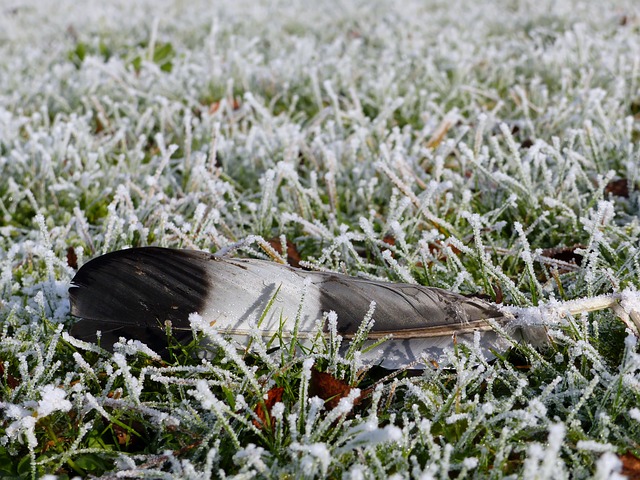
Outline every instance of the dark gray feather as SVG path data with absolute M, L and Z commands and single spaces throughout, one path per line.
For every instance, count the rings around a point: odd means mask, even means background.
M 120 336 L 141 340 L 160 353 L 166 354 L 165 322 L 170 321 L 179 340 L 186 341 L 191 338 L 188 314 L 196 312 L 222 332 L 242 343 L 246 342 L 256 323 L 277 291 L 277 301 L 261 325 L 260 333 L 267 338 L 273 336 L 284 318 L 285 335 L 291 333 L 296 316 L 300 315 L 299 334 L 301 339 L 311 335 L 317 321 L 325 311 L 337 312 L 339 333 L 348 338 L 355 334 L 372 301 L 376 302 L 375 323 L 369 335 L 372 340 L 392 333 L 394 340 L 386 343 L 383 364 L 394 367 L 417 358 L 424 352 L 436 356 L 451 340 L 453 335 L 468 336 L 477 330 L 484 331 L 490 330 L 488 319 L 502 319 L 503 315 L 494 305 L 440 289 L 414 285 L 372 281 L 333 273 L 310 272 L 262 260 L 225 258 L 199 251 L 144 247 L 113 252 L 96 258 L 85 264 L 74 278 L 70 289 L 71 313 L 83 319 L 72 327 L 71 334 L 83 340 L 95 341 L 97 329 L 102 332 L 102 346 L 109 349 Z M 306 293 L 303 308 L 298 312 L 303 289 Z M 493 332 L 488 332 L 491 338 L 495 339 Z
M 469 298 L 437 288 L 397 283 L 377 282 L 335 274 L 324 274 L 325 277 L 321 284 L 322 298 L 322 310 L 327 311 L 333 310 L 338 313 L 340 333 L 348 335 L 356 332 L 371 301 L 375 300 L 377 304 L 374 317 L 376 322 L 372 332 L 373 336 L 382 336 L 390 333 L 401 337 L 428 335 L 430 331 L 436 335 L 449 334 L 477 329 L 487 330 L 487 318 L 499 318 L 503 316 L 496 307 L 479 299 Z
M 69 292 L 72 315 L 83 319 L 72 327 L 70 334 L 85 341 L 96 342 L 96 330 L 101 330 L 101 341 L 104 347 L 109 349 L 121 337 L 143 340 L 151 348 L 163 354 L 166 347 L 165 321 L 170 321 L 174 327 L 173 334 L 182 342 L 192 337 L 188 319 L 189 314 L 201 310 L 209 288 L 206 269 L 202 267 L 211 255 L 203 252 L 148 247 L 112 252 L 98 257 L 85 264 L 74 277 Z

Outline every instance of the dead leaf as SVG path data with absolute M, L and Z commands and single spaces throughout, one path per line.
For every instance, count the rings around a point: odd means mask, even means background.
M 288 239 L 286 241 L 286 247 L 287 263 L 291 266 L 297 268 L 301 268 L 300 264 L 301 258 L 299 253 L 295 244 Z M 280 240 L 277 236 L 267 241 L 276 252 L 277 250 L 280 254 L 284 254 Z
M 264 428 L 269 424 L 273 430 L 274 425 L 271 419 L 271 413 L 273 406 L 277 403 L 282 401 L 284 391 L 284 387 L 272 387 L 267 393 L 267 398 L 257 404 L 254 410 L 259 419 L 259 421 L 255 419 L 253 421 L 254 426 L 258 428 Z M 269 422 L 267 422 L 267 417 L 269 418 Z
M 477 298 L 498 304 L 502 304 L 504 299 L 503 292 L 499 284 L 491 284 L 495 295 L 495 299 L 490 295 L 486 293 L 478 293 L 466 295 L 464 296 L 471 298 Z
M 566 247 L 567 246 L 549 248 L 542 250 L 541 255 L 545 257 L 551 258 L 569 263 L 573 263 L 580 266 L 583 258 L 582 254 L 576 252 L 577 249 L 583 249 L 587 247 L 581 244 L 577 244 L 572 246 Z
M 183 447 L 178 450 L 174 450 L 174 454 L 176 457 L 180 457 L 187 453 L 188 452 L 198 447 L 202 444 L 202 440 L 198 440 L 193 443 L 190 444 Z
M 396 241 L 394 237 L 391 235 L 387 235 L 381 240 L 385 243 L 391 246 L 395 246 Z
M 388 234 L 383 237 L 382 242 L 390 246 L 395 246 L 396 242 L 395 237 L 392 235 Z M 390 250 L 389 250 L 392 258 L 396 258 L 395 257 L 394 253 Z
M 502 289 L 500 285 L 498 284 L 493 284 L 492 286 L 494 290 L 495 294 L 495 298 L 494 302 L 497 304 L 502 304 L 504 299 L 504 297 Z
M 640 480 L 640 460 L 634 455 L 629 452 L 619 457 L 622 462 L 622 469 L 621 474 L 626 475 L 629 480 Z
M 627 179 L 619 179 L 610 181 L 605 187 L 605 193 L 615 196 L 626 198 L 628 198 L 630 194 L 629 187 L 629 183 Z
M 128 432 L 120 426 L 114 423 L 113 427 L 114 433 L 115 431 L 117 441 L 119 445 L 127 445 L 130 439 L 130 435 L 129 432 Z
M 77 258 L 74 247 L 70 246 L 69 248 L 68 246 L 66 257 L 67 255 L 67 262 L 69 266 L 75 270 L 77 270 L 78 269 Z
M 137 447 L 141 442 L 145 434 L 145 427 L 139 422 L 135 421 L 130 424 L 131 430 L 125 428 L 118 424 L 112 423 L 111 426 L 116 436 L 116 439 L 119 445 L 126 447 L 128 449 Z
M 341 399 L 348 396 L 353 387 L 350 386 L 345 382 L 336 378 L 331 374 L 313 369 L 311 373 L 311 380 L 309 390 L 309 397 L 316 396 L 324 400 L 326 408 L 330 410 L 336 407 Z M 359 404 L 362 399 L 362 394 L 354 402 L 355 405 Z
M 12 389 L 14 389 L 20 385 L 20 381 L 15 377 L 9 373 L 7 371 L 6 375 L 6 379 L 7 385 L 8 386 Z M 0 362 L 0 379 L 5 378 L 5 367 L 3 362 Z
M 435 241 L 428 244 L 429 252 L 437 259 L 441 261 L 446 260 L 447 256 L 447 251 L 443 242 L 439 240 Z M 448 244 L 449 250 L 455 255 L 457 256 L 462 252 L 452 244 Z
M 221 104 L 221 101 L 216 101 L 211 104 L 209 109 L 209 113 L 212 114 L 216 113 L 220 108 Z M 231 106 L 234 111 L 239 109 L 240 107 L 240 103 L 235 97 L 232 101 Z

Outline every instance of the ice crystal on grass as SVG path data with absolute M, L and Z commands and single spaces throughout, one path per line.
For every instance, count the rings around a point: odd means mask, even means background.
M 13 420 L 6 428 L 4 437 L 0 438 L 0 441 L 5 445 L 14 438 L 21 442 L 26 441 L 31 452 L 36 448 L 38 442 L 36 437 L 35 430 L 36 422 L 41 419 L 48 416 L 57 411 L 68 412 L 72 407 L 71 401 L 67 400 L 65 391 L 52 385 L 45 385 L 41 387 L 40 398 L 37 403 L 29 400 L 22 405 L 18 405 L 4 402 L 0 402 L 0 408 L 4 409 L 8 419 Z
M 596 465 L 597 467 L 594 478 L 596 479 L 621 480 L 626 477 L 619 473 L 622 465 L 620 460 L 614 453 L 604 453 L 598 460 Z

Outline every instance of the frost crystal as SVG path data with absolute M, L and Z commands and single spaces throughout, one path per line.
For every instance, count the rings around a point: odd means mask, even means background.
M 38 417 L 42 417 L 47 416 L 56 411 L 68 412 L 72 407 L 71 401 L 66 399 L 66 393 L 63 389 L 50 385 L 45 385 L 42 389 L 41 394 L 41 398 L 38 403 L 37 412 Z

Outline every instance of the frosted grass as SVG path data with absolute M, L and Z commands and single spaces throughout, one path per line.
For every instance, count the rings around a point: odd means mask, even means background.
M 622 453 L 638 454 L 640 439 L 640 354 L 638 349 L 640 253 L 640 151 L 640 12 L 634 2 L 479 2 L 215 2 L 53 2 L 32 0 L 0 7 L 0 472 L 17 477 L 89 475 L 164 478 L 519 478 L 620 478 Z M 539 326 L 529 339 L 543 348 L 519 342 L 517 325 L 499 331 L 511 347 L 489 360 L 476 341 L 449 349 L 446 365 L 431 364 L 421 375 L 388 378 L 374 369 L 363 372 L 357 342 L 342 359 L 336 332 L 306 352 L 295 348 L 275 352 L 256 336 L 253 355 L 236 352 L 208 324 L 194 324 L 195 330 L 216 340 L 207 356 L 197 355 L 195 345 L 174 348 L 174 361 L 165 363 L 139 342 L 121 343 L 113 355 L 69 337 L 68 285 L 77 265 L 101 253 L 130 246 L 153 245 L 201 249 L 285 261 L 287 241 L 295 245 L 305 267 L 502 297 L 522 327 Z M 359 385 L 332 410 L 309 395 L 313 367 Z M 271 408 L 272 429 L 256 427 L 257 408 L 275 387 L 283 387 L 283 398 Z M 561 246 L 569 249 L 569 259 L 548 254 Z M 376 319 L 373 307 L 360 334 Z

